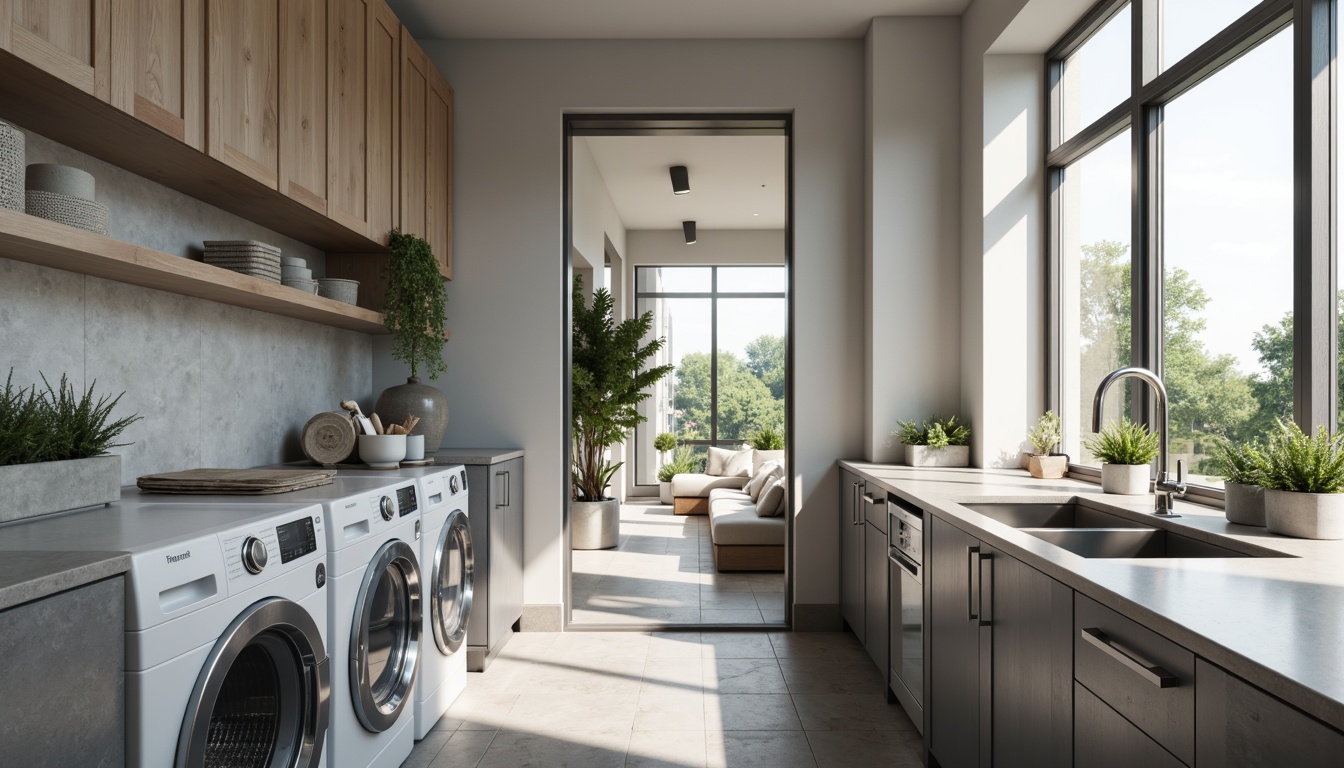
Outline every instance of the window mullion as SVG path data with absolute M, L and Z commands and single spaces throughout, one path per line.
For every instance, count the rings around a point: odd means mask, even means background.
M 1160 9 L 1158 0 L 1135 0 L 1132 9 L 1132 75 L 1131 116 L 1133 148 L 1131 283 L 1131 363 L 1161 373 L 1161 314 L 1162 302 L 1161 279 L 1161 107 L 1146 108 L 1138 97 L 1145 83 L 1160 71 Z M 1130 419 L 1148 423 L 1153 398 L 1147 388 L 1132 387 Z

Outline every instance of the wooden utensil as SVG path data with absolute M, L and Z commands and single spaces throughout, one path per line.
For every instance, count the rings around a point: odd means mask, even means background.
M 386 434 L 384 427 L 380 418 L 377 413 L 373 413 L 369 418 L 377 435 L 382 435 Z

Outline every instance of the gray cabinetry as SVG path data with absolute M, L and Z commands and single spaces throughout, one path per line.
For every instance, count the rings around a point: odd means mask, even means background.
M 864 532 L 864 634 L 860 636 L 868 653 L 880 670 L 886 671 L 889 667 L 889 618 L 889 566 L 885 519 L 881 528 L 873 524 L 873 511 L 880 510 L 881 516 L 885 517 L 885 492 L 878 496 L 868 495 L 879 502 L 864 500 L 864 506 L 868 511 L 867 520 L 861 527 Z
M 0 744 L 4 745 L 0 764 L 36 768 L 64 766 L 111 768 L 125 765 L 124 624 L 124 577 L 119 576 L 0 611 L 0 692 Z
M 516 630 L 522 613 L 523 591 L 523 458 L 515 458 L 495 463 L 466 464 L 468 478 L 469 508 L 468 512 L 475 560 L 475 574 L 473 606 L 468 622 L 468 668 L 472 671 L 483 671 Z M 441 456 L 440 463 L 452 460 Z
M 841 607 L 843 620 L 861 642 L 866 639 L 865 632 L 865 523 L 862 515 L 864 484 L 856 475 L 841 469 L 840 507 L 841 547 Z
M 1344 761 L 1344 735 L 1221 669 L 1201 659 L 1196 662 L 1197 689 L 1196 694 L 1196 768 L 1269 768 L 1273 766 L 1292 766 L 1296 768 L 1338 768 Z
M 971 570 L 974 556 L 980 552 L 981 542 L 938 518 L 933 518 L 929 550 L 926 557 L 926 578 L 930 580 L 929 627 L 931 653 L 927 661 L 931 692 L 925 705 L 931 719 L 926 743 L 942 768 L 973 768 L 980 764 L 979 725 L 980 697 L 980 626 L 973 619 Z
M 1182 768 L 1182 763 L 1081 684 L 1077 684 L 1075 692 L 1076 709 L 1075 714 L 1076 743 L 1075 765 L 1090 768 Z

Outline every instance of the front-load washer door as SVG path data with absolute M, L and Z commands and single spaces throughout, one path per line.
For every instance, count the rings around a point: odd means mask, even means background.
M 319 765 L 328 724 L 330 691 L 329 663 L 319 630 L 309 613 L 299 604 L 274 596 L 255 603 L 237 617 L 216 643 L 205 663 L 189 699 L 179 737 L 175 768 L 314 768 Z
M 406 704 L 412 700 L 410 693 L 418 669 L 422 615 L 420 574 L 417 559 L 411 546 L 399 539 L 382 545 L 366 572 L 355 602 L 350 648 L 351 695 L 355 713 L 362 725 L 371 732 L 383 732 L 394 725 Z
M 435 550 L 431 589 L 431 621 L 436 645 L 443 654 L 449 655 L 457 651 L 465 640 L 469 615 L 472 605 L 474 577 L 474 558 L 468 517 L 462 510 L 453 510 L 443 526 Z

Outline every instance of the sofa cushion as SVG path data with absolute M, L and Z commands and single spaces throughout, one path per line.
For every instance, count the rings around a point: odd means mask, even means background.
M 706 474 L 696 473 L 682 473 L 674 476 L 671 482 L 671 489 L 673 497 L 707 497 L 715 488 L 740 489 L 746 483 L 747 477 L 717 477 Z
M 751 497 L 753 502 L 757 502 L 762 491 L 774 481 L 784 476 L 784 471 L 782 463 L 777 461 L 771 461 L 762 465 L 757 473 L 751 478 L 743 489 Z
M 774 461 L 784 462 L 785 454 L 785 450 L 755 450 L 753 457 L 753 475 L 757 474 L 765 462 Z
M 720 546 L 750 545 L 755 546 L 784 546 L 786 537 L 785 519 L 778 517 L 759 517 L 748 495 L 744 492 L 727 489 L 716 489 L 710 493 L 710 516 L 711 534 L 714 544 Z
M 781 477 L 771 482 L 758 496 L 756 514 L 761 517 L 775 517 L 782 514 L 785 489 L 785 479 Z
M 753 464 L 753 449 L 738 450 L 710 447 L 709 449 L 706 473 L 713 476 L 734 477 L 749 477 Z

